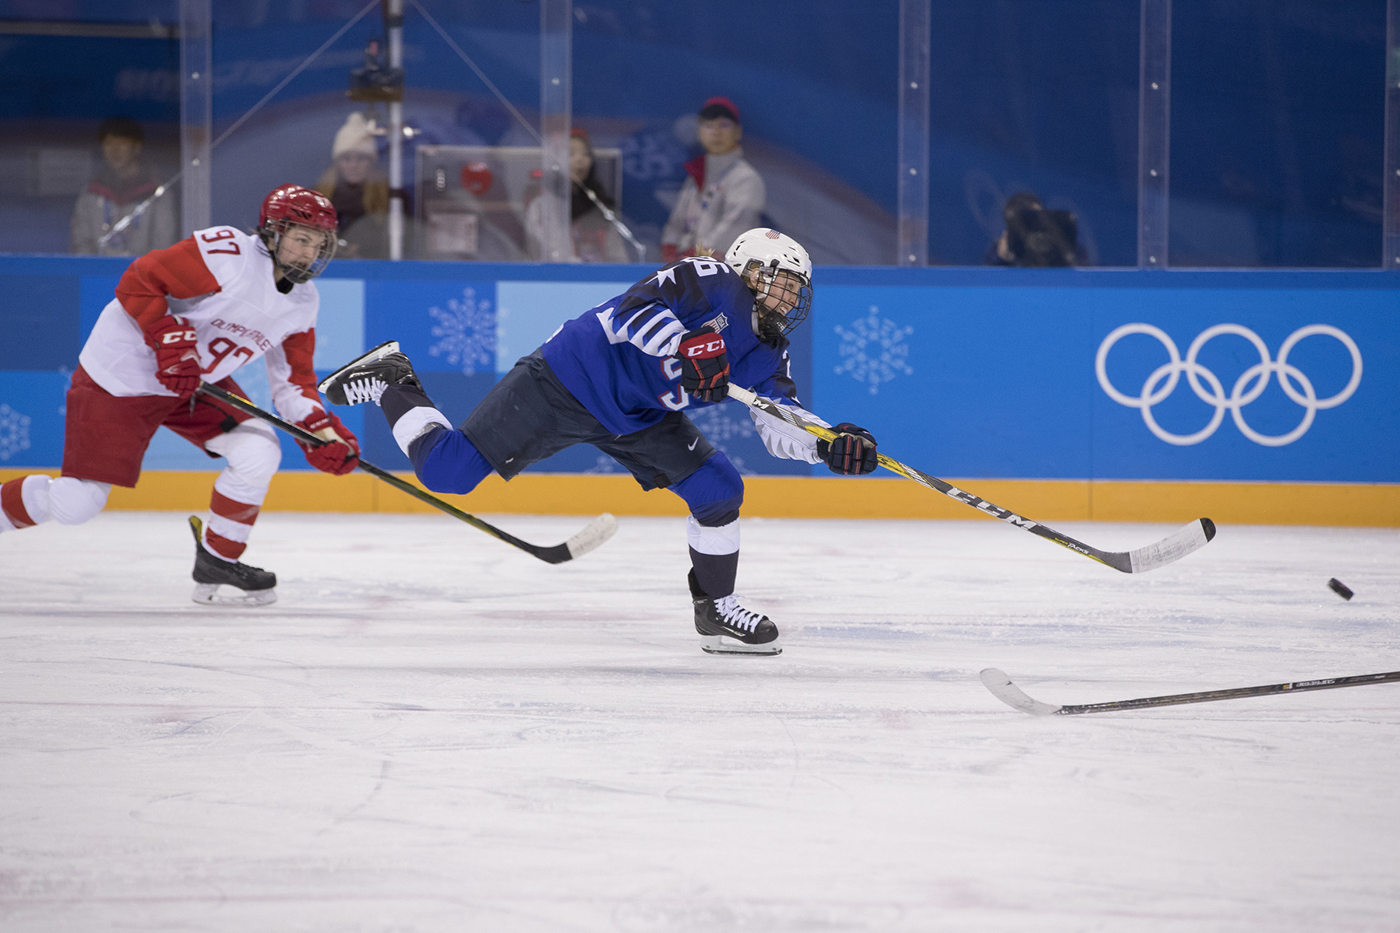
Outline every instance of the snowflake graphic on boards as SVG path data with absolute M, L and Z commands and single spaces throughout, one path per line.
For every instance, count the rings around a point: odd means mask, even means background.
M 870 394 L 877 394 L 879 385 L 892 380 L 901 374 L 909 375 L 914 372 L 907 362 L 909 346 L 904 339 L 915 330 L 910 326 L 901 327 L 889 319 L 880 317 L 878 306 L 871 305 L 868 316 L 854 321 L 849 329 L 838 325 L 834 329 L 842 341 L 838 350 L 843 362 L 834 369 L 836 374 L 849 374 L 857 381 L 868 385 Z
M 20 413 L 11 408 L 8 404 L 0 403 L 0 461 L 4 461 L 31 446 L 29 435 L 29 426 L 32 421 L 31 417 Z
M 431 329 L 431 335 L 439 340 L 428 350 L 431 355 L 445 358 L 447 362 L 457 365 L 466 376 L 481 371 L 494 372 L 496 363 L 496 343 L 497 321 L 489 300 L 476 298 L 475 288 L 465 287 L 461 299 L 451 298 L 446 303 L 446 309 L 433 305 L 427 312 L 437 322 Z
M 687 416 L 717 448 L 724 450 L 724 442 L 734 438 L 745 438 L 755 436 L 756 428 L 746 409 L 741 406 L 731 405 L 716 405 L 716 406 L 690 411 Z

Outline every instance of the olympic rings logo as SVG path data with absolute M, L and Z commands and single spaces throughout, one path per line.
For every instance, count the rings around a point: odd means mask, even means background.
M 1146 426 L 1161 440 L 1177 446 L 1200 444 L 1217 430 L 1227 409 L 1243 436 L 1262 446 L 1277 447 L 1293 443 L 1309 430 L 1319 409 L 1331 409 L 1351 398 L 1362 378 L 1362 356 L 1353 338 L 1331 325 L 1315 324 L 1297 329 L 1283 343 L 1275 361 L 1261 338 L 1251 330 L 1238 324 L 1220 324 L 1203 331 L 1191 344 L 1183 361 L 1175 343 L 1164 331 L 1146 323 L 1134 323 L 1118 327 L 1104 339 L 1096 355 L 1096 371 L 1099 384 L 1112 399 L 1122 405 L 1140 409 Z M 1350 380 L 1340 393 L 1318 400 L 1312 383 L 1298 368 L 1288 363 L 1289 354 L 1302 339 L 1318 334 L 1335 338 L 1350 352 L 1353 370 Z M 1156 338 L 1168 352 L 1169 361 L 1151 372 L 1136 398 L 1119 391 L 1111 382 L 1106 371 L 1107 355 L 1120 339 L 1131 334 L 1145 334 Z M 1283 392 L 1305 410 L 1301 421 L 1290 433 L 1273 436 L 1261 434 L 1247 425 L 1241 409 L 1263 394 L 1275 372 Z M 1179 435 L 1166 431 L 1155 421 L 1151 409 L 1173 393 L 1183 372 L 1196 396 L 1216 409 L 1209 423 L 1195 434 Z M 1196 360 L 1201 350 L 1211 339 L 1224 334 L 1238 335 L 1252 342 L 1261 361 L 1247 368 L 1236 381 L 1227 397 L 1218 376 Z

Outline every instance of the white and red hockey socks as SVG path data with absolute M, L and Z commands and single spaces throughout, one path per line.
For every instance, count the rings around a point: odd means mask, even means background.
M 49 519 L 47 489 L 51 477 L 39 475 L 33 475 L 10 480 L 0 486 L 0 532 L 30 527 Z M 24 495 L 26 483 L 29 487 L 29 496 Z M 39 489 L 42 485 L 42 497 Z
M 209 515 L 203 533 L 203 544 L 213 555 L 235 563 L 246 549 L 248 540 L 261 508 L 261 496 L 257 505 L 223 494 L 217 480 L 212 495 Z
M 213 556 L 235 563 L 244 552 L 251 532 L 281 458 L 280 446 L 272 429 L 262 422 L 246 421 L 228 433 L 204 443 L 205 449 L 226 458 L 226 466 L 215 480 L 208 519 L 204 527 L 202 544 Z
M 70 477 L 51 478 L 46 475 L 36 474 L 4 482 L 0 487 L 0 532 L 25 528 L 51 520 L 68 525 L 81 524 L 91 519 L 105 506 L 111 484 Z

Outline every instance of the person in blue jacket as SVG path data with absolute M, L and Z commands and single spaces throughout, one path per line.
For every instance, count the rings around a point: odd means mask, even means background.
M 738 522 L 744 483 L 731 461 L 707 441 L 684 411 L 724 401 L 731 382 L 788 405 L 809 421 L 827 423 L 800 407 L 791 374 L 786 335 L 808 315 L 812 300 L 811 263 L 806 250 L 790 237 L 765 227 L 741 233 L 724 257 L 689 257 L 665 266 L 617 296 L 567 322 L 538 349 L 517 362 L 457 429 L 434 407 L 396 342 L 383 344 L 324 379 L 319 387 L 333 404 L 377 403 L 424 486 L 437 492 L 467 493 L 493 470 L 509 481 L 526 467 L 577 443 L 593 444 L 628 469 L 645 490 L 668 488 L 688 504 L 687 534 L 692 565 L 689 582 L 702 649 L 715 654 L 779 654 L 778 629 L 768 617 L 742 607 L 734 595 L 740 538 Z M 828 443 L 761 412 L 751 412 L 767 449 L 777 457 L 825 463 L 837 474 L 865 474 L 876 469 L 876 442 L 869 432 L 848 422 L 836 426 L 837 438 Z

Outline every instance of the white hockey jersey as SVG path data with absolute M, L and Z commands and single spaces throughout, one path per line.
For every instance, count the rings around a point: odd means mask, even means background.
M 114 300 L 105 307 L 79 356 L 80 364 L 101 387 L 115 396 L 162 395 L 176 397 L 156 379 L 157 360 L 145 331 L 168 313 L 185 321 L 197 333 L 197 348 L 204 380 L 213 383 L 232 375 L 240 366 L 264 356 L 273 400 L 278 411 L 285 419 L 298 422 L 323 407 L 315 388 L 316 379 L 312 363 L 319 296 L 314 283 L 299 284 L 283 295 L 274 282 L 273 263 L 259 238 L 228 226 L 207 228 L 167 249 L 153 251 L 137 259 L 121 277 Z

